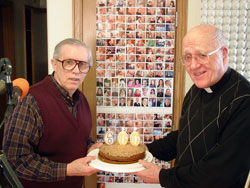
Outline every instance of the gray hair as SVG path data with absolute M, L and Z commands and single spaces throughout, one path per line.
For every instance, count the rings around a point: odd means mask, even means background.
M 72 38 L 68 38 L 60 42 L 55 46 L 53 56 L 54 59 L 59 59 L 61 55 L 61 50 L 64 45 L 68 45 L 81 46 L 87 49 L 88 51 L 88 62 L 90 66 L 93 66 L 93 58 L 91 49 L 83 42 L 79 40 Z

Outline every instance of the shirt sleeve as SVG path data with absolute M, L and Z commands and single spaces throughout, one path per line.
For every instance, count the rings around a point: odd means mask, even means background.
M 63 163 L 59 163 L 48 160 L 48 158 L 40 156 L 36 151 L 38 147 L 39 141 L 42 135 L 43 129 L 43 122 L 39 112 L 39 109 L 35 100 L 32 95 L 29 94 L 19 101 L 13 112 L 8 119 L 5 124 L 3 144 L 3 148 L 5 155 L 6 153 L 7 158 L 15 172 L 18 177 L 29 180 L 44 181 L 55 181 L 64 180 L 66 176 L 66 170 L 67 164 Z
M 242 107 L 231 116 L 230 121 L 229 120 L 224 128 L 220 130 L 219 141 L 216 147 L 212 150 L 200 160 L 194 163 L 183 166 L 176 166 L 170 169 L 161 169 L 159 177 L 161 186 L 170 188 L 183 187 L 189 187 L 196 188 L 200 187 L 207 188 L 214 187 L 212 188 L 240 187 L 244 187 L 245 182 L 249 171 L 250 163 L 250 152 L 249 148 L 250 138 L 249 134 L 250 124 L 250 113 L 249 102 L 246 102 Z M 237 185 L 231 185 L 235 183 L 235 181 Z

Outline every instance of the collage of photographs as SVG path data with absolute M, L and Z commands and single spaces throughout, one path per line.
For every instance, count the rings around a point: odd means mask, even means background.
M 157 113 L 153 114 L 149 113 L 145 114 L 127 113 L 97 113 L 97 142 L 104 142 L 104 136 L 107 131 L 112 131 L 114 134 L 114 140 L 117 140 L 117 136 L 122 130 L 123 127 L 129 136 L 134 130 L 136 127 L 136 131 L 140 134 L 142 144 L 146 144 L 164 137 L 172 130 L 172 114 L 161 114 Z M 138 177 L 124 173 L 116 173 L 100 171 L 97 177 L 99 182 L 129 183 L 143 183 L 142 179 Z M 155 159 L 155 163 L 156 163 L 163 168 L 169 168 L 171 163 Z
M 96 0 L 96 79 L 97 119 L 97 141 L 102 143 L 105 133 L 109 130 L 113 132 L 115 141 L 119 132 L 125 127 L 127 134 L 133 133 L 135 126 L 141 137 L 141 143 L 146 144 L 165 136 L 172 130 L 172 110 L 174 74 L 175 34 L 176 4 L 176 0 Z M 126 173 L 115 173 L 102 171 L 98 173 L 98 188 L 105 187 L 105 183 L 144 183 L 142 179 Z M 155 159 L 156 163 L 163 168 L 169 168 L 171 163 Z M 124 113 L 125 107 L 133 107 L 130 113 Z M 163 115 L 161 111 L 165 108 L 167 112 Z M 147 113 L 143 112 L 147 106 Z M 116 109 L 114 114 L 112 109 Z
M 97 94 L 97 106 L 131 106 L 154 107 L 171 107 L 173 85 L 174 65 L 175 22 L 175 1 L 165 0 L 97 0 L 97 14 L 96 18 L 97 24 L 96 54 Z

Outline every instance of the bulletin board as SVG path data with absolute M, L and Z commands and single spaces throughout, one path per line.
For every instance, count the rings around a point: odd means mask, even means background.
M 103 142 L 104 135 L 108 129 L 112 130 L 115 134 L 115 140 L 122 127 L 125 127 L 128 134 L 132 132 L 135 126 L 140 134 L 142 143 L 149 143 L 165 136 L 172 130 L 173 95 L 174 68 L 175 54 L 175 19 L 176 12 L 175 1 L 171 0 L 96 0 L 96 72 L 97 130 L 97 142 Z M 124 173 L 115 173 L 102 171 L 97 174 L 98 187 L 108 187 L 109 184 L 144 184 L 143 180 L 138 177 Z M 155 163 L 163 168 L 169 168 L 171 163 L 155 159 Z

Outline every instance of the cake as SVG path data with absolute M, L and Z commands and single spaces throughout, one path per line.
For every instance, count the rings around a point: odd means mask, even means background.
M 119 142 L 115 142 L 115 143 L 111 145 L 103 144 L 99 149 L 99 151 L 98 156 L 101 161 L 109 163 L 118 164 L 129 164 L 138 162 L 139 159 L 143 159 L 145 156 L 145 152 L 146 150 L 144 145 L 140 144 L 138 146 L 134 146 L 129 143 L 129 142 L 125 145 L 121 145 L 117 143 Z

